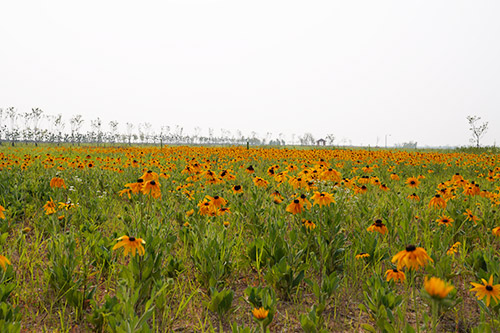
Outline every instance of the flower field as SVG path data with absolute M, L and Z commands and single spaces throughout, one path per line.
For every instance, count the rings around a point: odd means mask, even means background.
M 0 326 L 2 331 L 119 332 L 221 331 L 228 332 L 432 332 L 488 332 L 500 328 L 500 213 L 500 155 L 429 151 L 321 149 L 280 149 L 193 147 L 114 147 L 0 146 Z

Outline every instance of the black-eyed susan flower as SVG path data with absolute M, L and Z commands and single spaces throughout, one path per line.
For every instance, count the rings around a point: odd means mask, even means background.
M 1 219 L 5 219 L 5 217 L 4 212 L 6 211 L 4 207 L 0 205 L 0 217 Z
M 424 282 L 424 288 L 427 293 L 433 298 L 438 299 L 438 300 L 446 298 L 448 295 L 454 288 L 452 285 L 436 277 L 431 277 L 429 280 L 426 276 Z
M 206 199 L 210 201 L 210 202 L 214 207 L 219 208 L 227 204 L 227 200 L 217 195 L 213 197 L 207 195 L 206 198 Z
M 246 168 L 246 172 L 250 174 L 255 172 L 255 171 L 252 165 L 250 165 L 250 166 Z
M 390 269 L 385 272 L 387 282 L 388 281 L 393 280 L 396 282 L 404 282 L 406 278 L 405 274 L 403 271 L 399 270 L 396 268 L 392 269 Z
M 145 195 L 149 195 L 155 199 L 157 199 L 161 198 L 161 195 L 160 184 L 158 181 L 154 180 L 150 180 L 145 182 L 141 190 L 141 192 Z
M 498 302 L 500 297 L 500 284 L 493 285 L 493 275 L 491 275 L 488 281 L 481 279 L 484 284 L 481 284 L 470 282 L 475 287 L 469 290 L 476 292 L 476 296 L 480 301 L 486 296 L 486 305 L 489 306 L 491 298 Z
M 401 270 L 404 266 L 410 269 L 418 270 L 420 267 L 424 267 L 428 261 L 434 262 L 429 256 L 425 250 L 425 249 L 421 247 L 417 247 L 413 245 L 408 245 L 405 250 L 401 251 L 395 255 L 392 259 L 392 263 L 397 263 L 397 268 Z
M 492 231 L 493 235 L 498 236 L 500 236 L 500 227 L 496 227 L 492 229 Z
M 311 209 L 312 205 L 310 201 L 308 200 L 306 195 L 302 193 L 298 199 L 303 206 L 307 209 Z
M 51 197 L 50 200 L 46 202 L 46 203 L 43 207 L 45 211 L 45 214 L 48 215 L 54 214 L 56 211 L 56 205 L 54 201 L 53 201 Z
M 141 192 L 142 189 L 144 184 L 144 180 L 141 178 L 139 178 L 135 183 L 131 183 L 125 184 L 125 187 L 127 187 L 131 189 L 133 194 L 137 194 L 137 193 Z
M 455 221 L 452 218 L 445 215 L 443 215 L 438 219 L 435 221 L 438 222 L 439 225 L 444 225 L 448 227 L 452 226 L 452 223 Z
M 458 250 L 461 244 L 460 242 L 457 242 L 453 244 L 450 248 L 450 249 L 447 250 L 446 254 L 448 255 L 452 255 L 459 252 L 458 251 Z
M 11 263 L 9 259 L 2 255 L 0 255 L 0 265 L 3 269 L 4 271 L 7 269 L 6 264 L 11 265 Z
M 151 171 L 153 170 L 149 170 L 145 172 L 140 178 L 144 180 L 144 182 L 150 181 L 152 180 L 159 181 L 159 175 L 155 172 Z
M 420 182 L 416 177 L 409 177 L 406 181 L 407 186 L 409 186 L 411 188 L 417 188 L 419 186 Z
M 396 173 L 392 173 L 390 176 L 391 179 L 394 180 L 400 180 L 400 178 Z
M 415 193 L 413 193 L 409 195 L 408 194 L 407 198 L 413 201 L 420 201 L 420 197 Z
M 118 243 L 114 245 L 113 250 L 115 250 L 119 248 L 124 247 L 124 256 L 125 256 L 130 252 L 135 258 L 136 250 L 140 256 L 141 254 L 141 256 L 145 254 L 145 250 L 143 246 L 146 242 L 142 239 L 125 235 L 117 239 L 119 241 Z
M 200 215 L 211 216 L 216 216 L 217 214 L 218 209 L 209 201 L 205 199 L 198 204 L 199 208 L 199 213 Z
M 305 219 L 303 219 L 302 222 L 303 226 L 308 230 L 312 230 L 316 228 L 316 224 L 313 222 L 309 220 Z
M 431 208 L 438 208 L 445 209 L 446 207 L 446 201 L 442 198 L 440 194 L 434 194 L 436 195 L 432 198 L 431 199 L 428 206 Z
M 185 215 L 187 217 L 188 217 L 194 214 L 194 209 L 190 209 L 192 210 L 188 210 Z
M 53 188 L 66 188 L 65 182 L 64 179 L 57 177 L 53 177 L 50 182 L 50 187 Z
M 333 202 L 335 202 L 333 197 L 330 193 L 324 192 L 318 192 L 317 190 L 311 198 L 312 201 L 313 199 L 314 205 L 324 206 L 328 206 Z
M 274 192 L 270 194 L 271 198 L 273 199 L 274 203 L 279 204 L 283 201 L 284 198 L 283 197 L 278 191 L 274 191 Z
M 387 233 L 387 228 L 383 222 L 379 219 L 377 219 L 372 225 L 367 228 L 367 231 L 374 232 L 378 232 L 383 235 Z
M 299 199 L 295 199 L 286 207 L 286 211 L 293 214 L 301 213 L 303 209 L 303 205 L 301 203 Z
M 269 184 L 269 182 L 264 179 L 260 177 L 254 177 L 253 180 L 254 184 L 259 187 L 267 187 Z
M 270 310 L 267 310 L 262 307 L 260 308 L 254 308 L 252 311 L 252 313 L 255 319 L 259 320 L 263 320 L 267 318 L 269 311 Z
M 470 209 L 466 209 L 466 212 L 463 213 L 464 217 L 465 215 L 466 217 L 465 221 L 472 221 L 476 224 L 478 223 L 476 222 L 481 220 L 480 219 L 474 215 Z
M 354 257 L 358 260 L 363 258 L 367 258 L 371 256 L 370 255 L 369 253 L 365 253 L 363 252 L 358 254 Z
M 232 188 L 232 190 L 234 194 L 238 194 L 243 193 L 243 190 L 241 185 L 234 185 Z

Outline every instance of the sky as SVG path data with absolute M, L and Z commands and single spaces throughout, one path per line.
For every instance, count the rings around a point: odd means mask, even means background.
M 0 2 L 0 108 L 15 107 L 22 113 L 39 106 L 45 114 L 60 115 L 69 123 L 70 117 L 80 113 L 87 122 L 100 116 L 104 124 L 117 119 L 121 131 L 125 132 L 125 123 L 151 123 L 157 131 L 161 126 L 182 127 L 186 133 L 193 133 L 198 126 L 205 135 L 210 127 L 217 133 L 222 129 L 249 135 L 254 131 L 261 137 L 282 135 L 288 141 L 309 132 L 317 139 L 333 133 L 338 144 L 384 146 L 387 137 L 388 146 L 412 141 L 421 146 L 469 146 L 470 132 L 466 116 L 474 114 L 490 124 L 481 144 L 500 145 L 500 1 L 462 1 L 458 0 L 428 1 L 292 1 L 183 0 L 173 1 L 93 1 L 16 0 Z

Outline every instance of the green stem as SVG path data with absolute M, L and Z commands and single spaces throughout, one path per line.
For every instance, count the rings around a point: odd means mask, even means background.
M 419 311 L 416 292 L 415 283 L 416 277 L 413 273 L 412 275 L 412 288 L 414 303 L 415 311 L 416 329 L 417 333 L 421 332 L 420 331 L 419 315 Z

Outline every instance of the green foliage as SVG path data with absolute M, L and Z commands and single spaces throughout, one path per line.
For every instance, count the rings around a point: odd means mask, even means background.
M 225 289 L 219 292 L 219 291 L 212 289 L 210 296 L 210 302 L 204 302 L 205 306 L 211 311 L 219 316 L 220 319 L 223 319 L 223 316 L 231 310 L 234 294 L 232 290 Z
M 402 303 L 403 299 L 401 296 L 395 294 L 390 288 L 390 284 L 378 275 L 373 275 L 365 281 L 363 288 L 364 302 L 358 306 L 363 311 L 368 313 L 375 323 L 376 326 L 383 332 L 397 332 L 395 324 L 396 320 L 393 313 L 394 309 L 398 307 Z M 363 327 L 369 331 L 376 332 L 370 325 L 366 324 Z

